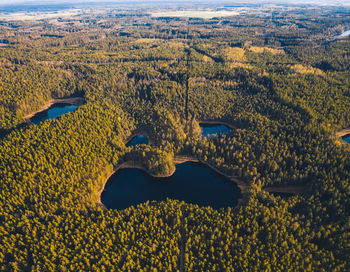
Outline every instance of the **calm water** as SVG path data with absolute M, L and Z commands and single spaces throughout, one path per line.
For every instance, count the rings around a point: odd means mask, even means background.
M 207 166 L 201 163 L 186 162 L 176 166 L 176 171 L 171 177 L 165 178 L 154 178 L 143 171 L 138 169 L 123 169 L 119 170 L 109 179 L 103 192 L 101 198 L 102 203 L 108 208 L 122 209 L 145 202 L 154 200 L 161 201 L 167 198 L 180 200 L 202 206 L 211 206 L 214 208 L 218 208 L 236 205 L 238 200 L 241 196 L 240 190 L 234 182 L 216 172 Z
M 201 123 L 200 125 L 202 132 L 202 136 L 215 135 L 223 134 L 224 133 L 228 133 L 230 130 L 231 129 L 227 126 L 219 124 L 213 124 Z
M 78 107 L 79 106 L 62 103 L 58 103 L 53 105 L 48 109 L 43 111 L 36 114 L 30 119 L 32 123 L 37 124 L 48 119 L 54 119 L 62 115 L 70 112 L 74 112 Z
M 339 35 L 335 36 L 335 38 L 337 38 L 346 37 L 350 35 L 350 30 L 348 30 Z
M 5 135 L 8 133 L 4 130 L 0 129 L 0 140 L 5 137 Z
M 148 141 L 147 137 L 146 137 L 142 135 L 138 135 L 140 136 L 136 136 L 131 139 L 127 144 L 127 146 L 133 146 L 143 144 L 148 144 Z
M 350 143 L 350 134 L 347 135 L 341 138 L 345 141 L 345 142 Z
M 292 193 L 282 192 L 270 192 L 275 196 L 279 196 L 284 199 L 294 196 L 296 195 Z

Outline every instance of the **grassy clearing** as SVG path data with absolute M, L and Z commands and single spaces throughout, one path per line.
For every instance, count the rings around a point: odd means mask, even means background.
M 260 47 L 256 46 L 252 46 L 248 49 L 251 51 L 255 53 L 261 53 L 268 52 L 274 55 L 280 54 L 284 54 L 285 53 L 283 49 L 278 49 L 267 47 Z

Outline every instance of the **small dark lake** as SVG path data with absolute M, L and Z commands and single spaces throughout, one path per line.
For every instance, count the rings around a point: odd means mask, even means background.
M 350 134 L 343 136 L 342 138 L 345 142 L 350 143 Z
M 4 130 L 0 129 L 0 139 L 4 138 L 6 136 L 7 132 L 8 131 Z
M 200 206 L 210 206 L 214 208 L 219 208 L 231 206 L 235 206 L 241 196 L 241 192 L 235 183 L 231 181 L 227 178 L 217 173 L 209 167 L 201 163 L 186 162 L 176 166 L 176 171 L 171 177 L 163 178 L 156 178 L 139 169 L 122 169 L 113 174 L 107 183 L 104 191 L 101 196 L 101 202 L 108 208 L 122 209 L 148 201 L 156 200 L 161 201 L 167 198 L 180 200 L 189 203 L 197 204 Z
M 32 123 L 37 124 L 48 119 L 54 119 L 62 115 L 70 112 L 74 112 L 78 107 L 79 106 L 63 103 L 56 103 L 46 110 L 39 112 L 36 114 L 30 119 Z
M 220 124 L 216 124 L 200 123 L 200 125 L 202 133 L 202 137 L 209 136 L 218 136 L 218 135 L 230 132 L 231 129 L 228 126 Z
M 144 144 L 148 144 L 148 138 L 142 135 L 138 135 L 140 136 L 136 136 L 131 139 L 131 140 L 125 145 L 129 147 L 130 146 L 134 146 Z
M 294 196 L 296 195 L 292 193 L 282 192 L 271 192 L 271 194 L 275 195 L 273 196 L 278 196 L 284 199 L 286 199 L 290 197 Z

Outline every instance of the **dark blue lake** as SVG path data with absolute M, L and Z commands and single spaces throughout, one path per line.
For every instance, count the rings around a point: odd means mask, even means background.
M 278 196 L 284 199 L 294 196 L 296 195 L 292 193 L 282 192 L 271 192 L 271 194 L 275 195 L 273 196 Z
M 347 135 L 346 135 L 343 137 L 342 138 L 345 142 L 350 143 L 350 134 L 349 134 Z
M 48 119 L 54 119 L 62 115 L 70 112 L 74 112 L 78 107 L 79 106 L 63 103 L 58 103 L 53 105 L 49 108 L 48 109 L 43 111 L 36 114 L 30 119 L 32 123 L 37 124 Z
M 140 136 L 136 136 L 131 139 L 131 140 L 125 145 L 129 147 L 130 146 L 134 146 L 142 144 L 148 144 L 148 140 L 147 137 L 143 136 L 144 135 L 138 135 Z
M 156 200 L 159 201 L 166 200 L 166 198 L 182 200 L 188 203 L 198 204 L 200 206 L 210 206 L 214 208 L 219 208 L 231 206 L 235 206 L 241 196 L 241 191 L 234 182 L 216 172 L 209 167 L 201 163 L 186 162 L 176 166 L 176 171 L 171 177 L 163 178 L 156 178 L 139 169 L 123 169 L 119 170 L 109 179 L 101 196 L 101 202 L 108 208 L 122 209 L 148 201 Z
M 200 125 L 202 133 L 202 136 L 211 136 L 209 135 L 217 136 L 220 134 L 222 134 L 230 132 L 230 128 L 228 126 L 220 124 L 213 124 L 201 123 Z

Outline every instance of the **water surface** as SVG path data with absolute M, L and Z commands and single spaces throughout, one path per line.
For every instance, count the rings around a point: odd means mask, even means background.
M 129 148 L 129 146 L 134 146 L 144 144 L 148 144 L 148 138 L 142 135 L 139 135 L 134 137 L 126 144 Z
M 171 177 L 163 178 L 156 178 L 139 169 L 122 169 L 113 174 L 107 183 L 104 191 L 101 196 L 101 202 L 108 208 L 122 209 L 148 201 L 156 200 L 159 201 L 166 200 L 166 198 L 182 200 L 188 203 L 198 204 L 200 206 L 210 206 L 217 208 L 232 206 L 236 205 L 238 200 L 241 196 L 240 190 L 235 183 L 231 181 L 227 178 L 217 173 L 209 167 L 201 163 L 186 162 L 176 166 L 176 171 Z
M 230 132 L 231 129 L 228 126 L 220 124 L 216 124 L 200 123 L 201 131 L 202 136 L 216 136 Z
M 346 30 L 348 31 L 344 31 L 342 34 L 335 36 L 333 37 L 335 38 L 339 38 L 346 37 L 350 35 L 350 30 Z
M 350 143 L 350 134 L 343 136 L 342 138 L 345 142 Z
M 38 124 L 48 119 L 54 119 L 62 115 L 70 112 L 74 112 L 78 107 L 78 106 L 65 103 L 56 103 L 51 106 L 46 110 L 39 112 L 36 114 L 30 119 L 32 123 L 37 124 Z
M 286 192 L 271 192 L 274 196 L 278 196 L 284 199 L 286 199 L 290 197 L 295 196 L 295 194 Z

